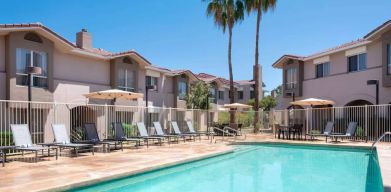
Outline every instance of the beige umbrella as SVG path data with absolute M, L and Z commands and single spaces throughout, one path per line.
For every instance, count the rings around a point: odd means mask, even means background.
M 234 103 L 230 104 L 224 104 L 223 108 L 224 106 L 224 108 L 237 109 L 244 109 L 253 108 L 251 107 L 253 106 L 244 104 L 238 103 Z
M 143 94 L 139 93 L 130 92 L 116 89 L 113 89 L 109 90 L 93 92 L 83 95 L 87 98 L 92 99 L 105 99 L 109 100 L 116 99 L 124 99 L 131 100 L 139 98 L 143 98 L 144 96 Z
M 309 106 L 324 105 L 331 105 L 335 104 L 335 102 L 330 100 L 326 100 L 315 98 L 307 98 L 309 99 L 300 100 L 292 102 L 289 102 L 293 105 Z

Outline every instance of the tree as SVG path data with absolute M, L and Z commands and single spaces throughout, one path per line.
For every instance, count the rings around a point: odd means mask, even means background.
M 231 55 L 232 47 L 232 34 L 233 28 L 236 24 L 244 19 L 244 3 L 240 0 L 203 0 L 209 2 L 206 13 L 208 17 L 213 17 L 215 23 L 217 27 L 222 29 L 224 34 L 228 28 L 229 41 L 228 42 L 228 63 L 229 69 L 230 91 L 229 93 L 230 97 L 230 103 L 234 103 L 234 86 Z M 231 123 L 234 123 L 234 117 L 235 119 L 234 113 L 231 113 L 230 120 Z
M 276 5 L 277 0 L 243 0 L 247 13 L 249 14 L 254 11 L 257 13 L 256 28 L 255 54 L 254 73 L 255 88 L 254 91 L 255 96 L 254 109 L 256 111 L 254 115 L 254 132 L 257 133 L 259 132 L 258 122 L 259 120 L 259 116 L 258 112 L 259 106 L 259 84 L 263 82 L 259 82 L 259 36 L 260 24 L 262 17 L 262 12 L 266 12 L 270 9 L 274 9 Z
M 185 99 L 186 101 L 186 105 L 188 109 L 209 109 L 208 103 L 209 104 L 208 100 L 209 90 L 209 85 L 206 84 L 200 81 L 193 85 L 191 85 L 189 94 L 187 95 Z
M 260 108 L 261 108 L 265 111 L 269 111 L 277 105 L 277 103 L 276 99 L 269 95 L 269 96 L 264 97 L 261 101 L 260 104 Z
M 276 97 L 282 94 L 282 86 L 280 85 L 276 88 L 275 88 L 274 92 L 275 90 L 275 95 Z
M 255 104 L 255 99 L 249 99 L 247 103 L 249 105 L 253 106 L 254 108 Z

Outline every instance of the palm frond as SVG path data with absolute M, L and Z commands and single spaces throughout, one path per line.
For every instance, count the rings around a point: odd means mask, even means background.
M 244 18 L 245 7 L 242 1 L 243 0 L 209 0 L 208 7 L 207 5 L 206 15 L 209 17 L 213 17 L 214 22 L 217 27 L 221 29 L 224 33 L 225 32 L 227 28 L 232 28 L 236 22 L 241 22 Z M 202 0 L 205 1 L 207 0 Z

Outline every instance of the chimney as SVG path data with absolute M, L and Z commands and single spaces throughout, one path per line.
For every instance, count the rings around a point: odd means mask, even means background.
M 81 31 L 76 34 L 76 43 L 77 47 L 84 49 L 91 49 L 92 47 L 92 39 L 91 34 L 86 31 L 88 30 L 83 28 Z

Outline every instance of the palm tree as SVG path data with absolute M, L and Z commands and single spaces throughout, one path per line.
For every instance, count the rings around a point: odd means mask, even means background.
M 228 61 L 229 69 L 230 91 L 229 93 L 230 97 L 230 103 L 234 103 L 234 84 L 233 79 L 232 62 L 231 58 L 232 44 L 232 32 L 234 25 L 244 19 L 244 3 L 240 0 L 203 0 L 209 2 L 206 13 L 208 17 L 212 16 L 217 27 L 221 28 L 224 34 L 228 28 L 229 39 L 228 48 Z M 231 113 L 230 118 L 230 122 L 234 124 L 234 113 Z
M 259 116 L 258 112 L 259 108 L 259 85 L 263 82 L 259 82 L 259 36 L 260 24 L 262 17 L 262 13 L 275 8 L 277 1 L 278 0 L 243 0 L 244 2 L 247 13 L 249 14 L 254 11 L 257 13 L 256 30 L 256 36 L 255 55 L 254 74 L 255 86 L 254 91 L 255 95 L 254 112 L 255 110 L 254 117 L 254 123 L 253 121 L 254 128 L 254 132 L 257 133 L 259 132 L 258 121 L 259 123 Z

